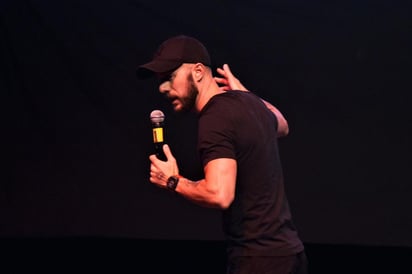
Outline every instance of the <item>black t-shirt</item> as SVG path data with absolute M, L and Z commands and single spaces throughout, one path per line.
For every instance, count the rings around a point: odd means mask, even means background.
M 278 123 L 274 114 L 268 110 L 260 98 L 250 92 L 230 91 L 213 96 L 199 114 L 198 148 L 203 166 L 213 159 L 222 158 L 231 158 L 237 161 L 237 175 L 234 201 L 228 209 L 223 211 L 223 229 L 227 238 L 229 256 L 285 256 L 297 253 L 303 250 L 303 245 L 294 226 L 285 192 L 277 139 L 277 129 Z

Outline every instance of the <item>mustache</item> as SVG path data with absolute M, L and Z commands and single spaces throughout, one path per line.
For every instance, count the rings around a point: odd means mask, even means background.
M 175 101 L 173 100 L 178 99 L 178 97 L 177 96 L 173 96 L 166 94 L 164 95 L 166 96 L 164 96 L 166 100 L 171 101 Z

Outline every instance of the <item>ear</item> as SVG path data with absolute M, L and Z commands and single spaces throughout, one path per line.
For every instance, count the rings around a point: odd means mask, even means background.
M 200 82 L 203 78 L 205 74 L 206 70 L 204 65 L 201 63 L 197 63 L 193 66 L 192 71 L 192 73 L 194 81 L 196 82 Z

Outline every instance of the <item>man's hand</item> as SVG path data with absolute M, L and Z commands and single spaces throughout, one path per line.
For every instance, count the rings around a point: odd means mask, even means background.
M 166 156 L 167 161 L 163 161 L 158 159 L 154 153 L 148 157 L 151 162 L 150 171 L 150 182 L 160 187 L 166 187 L 166 184 L 169 177 L 174 175 L 178 175 L 179 171 L 176 160 L 171 152 L 169 147 L 166 143 L 163 147 L 163 150 Z
M 220 89 L 224 91 L 229 90 L 234 90 L 247 91 L 247 90 L 239 80 L 234 76 L 229 67 L 227 64 L 224 64 L 222 68 L 217 68 L 217 71 L 221 77 L 214 77 L 214 78 L 216 82 L 220 87 Z

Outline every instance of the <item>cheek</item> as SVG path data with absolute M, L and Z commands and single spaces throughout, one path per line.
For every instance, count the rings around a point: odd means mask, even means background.
M 178 96 L 180 97 L 184 97 L 187 96 L 189 88 L 189 87 L 185 81 L 177 81 L 173 83 L 171 90 L 173 90 L 173 93 Z

